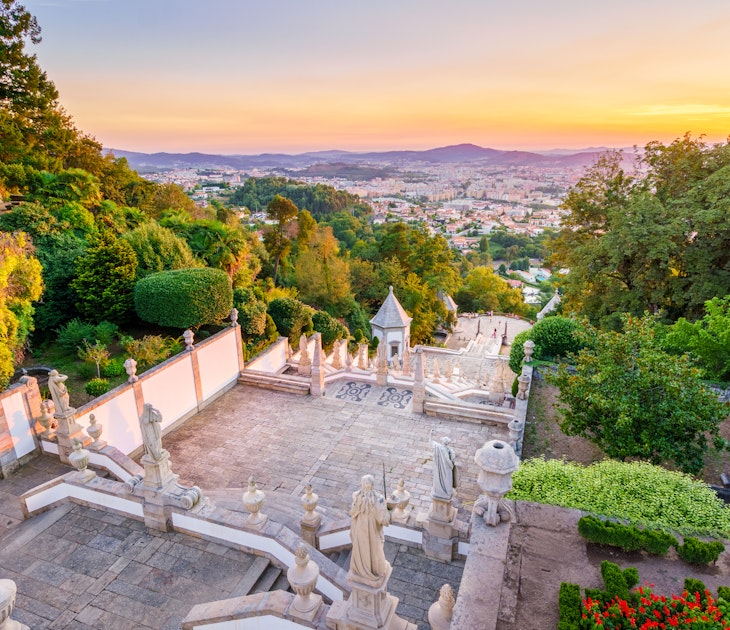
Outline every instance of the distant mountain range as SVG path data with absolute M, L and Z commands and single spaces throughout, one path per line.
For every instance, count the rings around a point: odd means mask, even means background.
M 485 148 L 472 144 L 461 144 L 419 151 L 411 150 L 362 153 L 336 150 L 309 152 L 294 155 L 269 153 L 254 155 L 221 155 L 198 153 L 141 153 L 110 149 L 117 157 L 125 157 L 133 168 L 143 171 L 183 168 L 230 168 L 240 170 L 255 168 L 304 169 L 316 164 L 359 164 L 397 166 L 412 166 L 416 164 L 437 164 L 478 163 L 488 166 L 530 165 L 541 166 L 585 166 L 593 163 L 598 155 L 608 149 L 598 148 L 571 151 L 560 149 L 544 152 L 510 151 Z

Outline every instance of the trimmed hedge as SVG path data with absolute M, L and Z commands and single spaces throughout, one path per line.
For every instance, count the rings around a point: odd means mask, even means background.
M 99 378 L 94 378 L 85 384 L 84 388 L 86 393 L 92 397 L 96 397 L 100 396 L 109 391 L 110 387 L 109 381 L 107 379 Z
M 273 320 L 280 335 L 288 337 L 290 344 L 294 345 L 298 343 L 301 334 L 309 335 L 313 330 L 313 326 L 312 315 L 314 310 L 300 301 L 292 298 L 283 297 L 274 299 L 269 303 L 267 311 Z
M 676 547 L 679 556 L 688 563 L 697 565 L 708 564 L 711 562 L 715 563 L 720 555 L 725 549 L 724 545 L 718 541 L 705 542 L 693 537 L 685 537 L 683 545 Z
M 559 615 L 558 630 L 579 630 L 581 617 L 581 609 L 582 603 L 580 586 L 578 584 L 562 582 L 560 586 L 559 595 Z
M 181 329 L 193 328 L 223 320 L 231 313 L 233 299 L 233 294 L 229 278 L 224 271 L 210 268 L 193 268 L 158 272 L 142 279 L 136 283 L 134 290 L 134 304 L 138 316 L 145 321 L 165 327 Z
M 678 544 L 677 539 L 669 534 L 658 530 L 641 530 L 635 527 L 611 521 L 605 521 L 592 516 L 583 516 L 578 523 L 578 530 L 581 535 L 591 542 L 618 547 L 626 551 L 644 550 L 653 555 L 666 555 L 670 547 Z

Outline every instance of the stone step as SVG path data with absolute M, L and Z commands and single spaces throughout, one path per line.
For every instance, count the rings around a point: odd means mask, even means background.
M 282 574 L 282 570 L 271 564 L 269 564 L 251 591 L 251 593 L 267 592 L 271 590 L 274 584 Z
M 238 382 L 243 384 L 271 390 L 298 394 L 303 395 L 308 395 L 310 391 L 310 383 L 307 381 L 303 381 L 284 375 L 279 375 L 256 372 L 248 372 L 244 370 L 239 376 Z
M 253 563 L 230 594 L 230 597 L 235 597 L 244 596 L 250 594 L 255 586 L 270 564 L 270 561 L 264 557 L 256 557 Z
M 278 590 L 282 590 L 290 592 L 292 591 L 286 575 L 282 570 L 281 574 L 274 583 L 270 590 L 273 591 Z
M 349 566 L 352 552 L 352 547 L 341 551 L 338 558 L 335 562 L 339 566 L 345 570 L 349 570 Z

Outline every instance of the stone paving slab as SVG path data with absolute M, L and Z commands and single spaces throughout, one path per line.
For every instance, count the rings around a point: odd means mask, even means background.
M 415 414 L 406 410 L 338 399 L 330 393 L 340 387 L 329 386 L 323 398 L 303 397 L 242 385 L 238 385 L 181 427 L 162 438 L 165 448 L 170 452 L 175 471 L 185 483 L 198 485 L 202 488 L 242 488 L 249 476 L 254 476 L 262 490 L 275 490 L 299 497 L 309 482 L 323 504 L 349 511 L 352 494 L 359 486 L 362 475 L 372 473 L 381 488 L 384 466 L 388 493 L 392 491 L 400 478 L 404 478 L 415 511 L 429 507 L 432 481 L 432 453 L 429 438 L 432 431 L 435 439 L 447 434 L 454 442 L 461 479 L 457 502 L 463 519 L 468 520 L 471 505 L 480 493 L 476 481 L 479 472 L 473 459 L 475 453 L 487 440 L 506 437 L 499 428 L 468 422 Z

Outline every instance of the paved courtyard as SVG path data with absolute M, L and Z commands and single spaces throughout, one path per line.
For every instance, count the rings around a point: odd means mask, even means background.
M 262 489 L 299 497 L 309 482 L 324 505 L 347 510 L 364 474 L 372 473 L 381 489 L 384 469 L 388 493 L 392 492 L 400 478 L 404 479 L 414 509 L 425 509 L 429 506 L 432 481 L 432 451 L 429 437 L 449 436 L 456 451 L 460 475 L 458 504 L 464 519 L 468 520 L 470 509 L 479 492 L 474 454 L 487 440 L 507 437 L 499 429 L 475 423 L 414 414 L 403 408 L 404 391 L 391 392 L 373 385 L 365 397 L 355 394 L 337 398 L 338 393 L 355 390 L 345 380 L 329 386 L 323 398 L 304 397 L 238 385 L 181 427 L 162 438 L 165 448 L 169 450 L 175 471 L 185 483 L 196 484 L 203 490 L 217 488 L 243 489 L 249 476 L 254 476 Z

